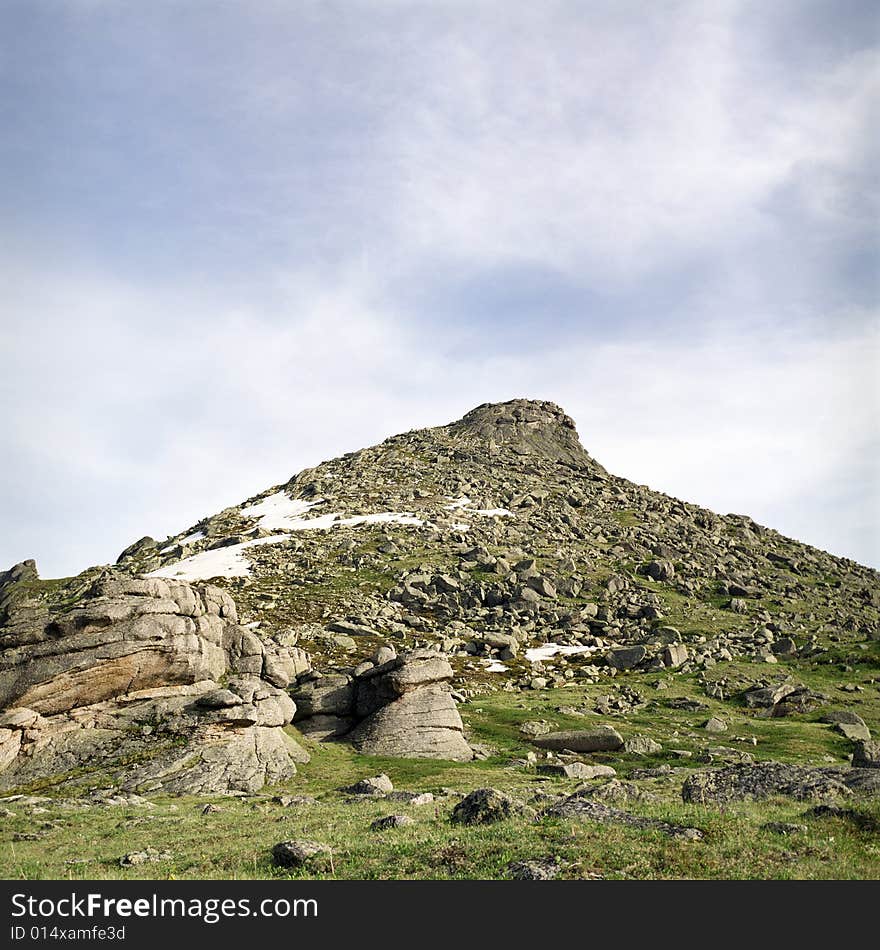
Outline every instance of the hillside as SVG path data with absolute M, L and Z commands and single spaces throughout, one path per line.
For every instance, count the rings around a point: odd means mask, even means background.
M 478 407 L 451 425 L 408 432 L 317 466 L 163 540 L 143 538 L 122 552 L 116 565 L 93 568 L 73 579 L 43 580 L 29 561 L 0 576 L 0 786 L 7 788 L 8 835 L 25 835 L 35 813 L 52 815 L 45 837 L 18 840 L 8 872 L 33 876 L 68 874 L 85 828 L 104 826 L 103 843 L 82 872 L 91 875 L 307 875 L 464 877 L 549 876 L 873 876 L 880 868 L 871 837 L 880 825 L 880 694 L 880 574 L 789 538 L 742 515 L 720 515 L 610 474 L 582 446 L 573 421 L 553 403 L 516 400 Z M 337 870 L 306 861 L 292 871 L 269 854 L 279 834 L 265 815 L 334 849 Z M 102 815 L 145 808 L 163 822 L 132 834 Z M 144 868 L 120 871 L 117 852 L 148 840 L 159 849 Z M 225 861 L 199 833 L 207 821 L 228 850 Z M 389 776 L 376 786 L 358 790 L 358 780 L 381 771 Z M 383 819 L 392 830 L 378 839 L 369 821 Z

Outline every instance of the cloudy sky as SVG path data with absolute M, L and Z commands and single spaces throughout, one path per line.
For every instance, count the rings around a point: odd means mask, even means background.
M 556 400 L 575 418 L 585 447 L 613 472 L 722 512 L 738 512 L 841 555 L 880 567 L 880 292 L 878 288 L 880 17 L 875 0 L 329 0 L 5 0 L 0 7 L 0 446 L 0 568 L 35 556 L 44 576 L 66 575 L 108 560 L 144 533 L 162 539 L 315 463 L 407 429 L 449 422 L 479 403 L 523 396 Z

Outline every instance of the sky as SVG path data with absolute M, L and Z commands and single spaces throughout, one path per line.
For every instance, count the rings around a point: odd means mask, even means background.
M 146 533 L 160 540 L 325 460 L 407 430 L 451 422 L 479 404 L 521 397 L 554 400 L 574 418 L 585 448 L 612 472 L 723 513 L 736 512 L 837 554 L 880 568 L 880 55 L 880 10 L 874 0 L 430 0 L 3 0 L 0 11 L 0 569 L 34 556 L 43 576 L 65 576 L 114 559 L 123 548 Z

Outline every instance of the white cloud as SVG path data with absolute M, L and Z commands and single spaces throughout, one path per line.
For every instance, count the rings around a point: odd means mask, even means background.
M 29 333 L 12 340 L 13 368 L 4 379 L 4 400 L 15 409 L 5 437 L 9 455 L 20 467 L 5 492 L 8 517 L 40 494 L 40 515 L 5 538 L 5 561 L 37 554 L 48 573 L 66 573 L 110 558 L 141 533 L 176 534 L 200 518 L 283 480 L 300 469 L 407 429 L 451 421 L 481 402 L 521 396 L 555 399 L 575 418 L 586 448 L 612 471 L 722 512 L 736 510 L 801 538 L 879 564 L 880 542 L 876 535 L 877 488 L 867 477 L 876 451 L 880 405 L 875 369 L 880 359 L 877 331 L 819 341 L 784 331 L 741 337 L 734 330 L 692 342 L 584 341 L 549 349 L 537 360 L 526 354 L 493 355 L 491 345 L 462 358 L 451 356 L 372 302 L 373 288 L 356 274 L 334 290 L 292 292 L 288 322 L 271 323 L 255 313 L 208 311 L 198 295 L 174 299 L 196 329 L 173 331 L 150 315 L 165 313 L 170 302 L 158 292 L 95 282 L 64 287 L 42 308 L 26 296 L 18 302 L 45 331 L 39 346 Z M 28 383 L 40 379 L 38 407 Z M 88 299 L 88 316 L 71 304 Z
M 121 6 L 111 24 L 94 1 L 77 5 L 81 18 L 32 32 L 44 46 L 17 49 L 8 151 L 0 150 L 11 248 L 0 271 L 4 466 L 0 466 L 0 565 L 35 554 L 51 575 L 109 559 L 138 535 L 174 533 L 319 461 L 407 429 L 450 421 L 478 403 L 522 396 L 555 399 L 575 417 L 587 448 L 613 471 L 722 511 L 737 510 L 810 541 L 879 565 L 877 393 L 876 285 L 842 256 L 877 243 L 873 107 L 880 73 L 874 53 L 837 44 L 816 69 L 773 55 L 768 7 L 749 3 L 521 2 L 312 5 L 304 12 L 282 3 L 218 9 L 210 31 L 171 4 Z M 508 316 L 467 285 L 514 283 L 519 264 L 594 292 L 605 309 L 568 318 L 552 310 Z M 821 23 L 791 4 L 785 15 L 798 18 L 798 50 L 825 48 Z M 449 325 L 429 286 L 422 299 L 407 292 L 444 278 L 463 316 Z M 74 33 L 85 53 L 70 55 Z

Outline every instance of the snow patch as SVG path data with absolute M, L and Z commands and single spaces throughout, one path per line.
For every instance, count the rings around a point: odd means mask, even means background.
M 323 499 L 317 499 L 313 501 L 307 501 L 289 498 L 284 491 L 279 491 L 257 503 L 241 509 L 242 517 L 257 519 L 260 528 L 267 530 L 281 530 L 288 529 L 297 530 L 304 514 L 323 501 Z
M 475 509 L 470 507 L 473 503 L 471 499 L 467 495 L 463 495 L 457 499 L 449 499 L 449 503 L 443 507 L 447 510 L 456 510 L 464 512 L 478 514 L 484 516 L 498 517 L 505 516 L 513 516 L 513 512 L 504 508 L 497 508 Z
M 525 650 L 525 658 L 532 663 L 543 661 L 557 655 L 572 655 L 593 652 L 596 648 L 587 646 L 577 645 L 547 644 L 533 648 Z
M 251 576 L 251 565 L 243 553 L 246 549 L 257 546 L 279 543 L 289 539 L 289 535 L 276 535 L 202 552 L 161 568 L 149 573 L 147 577 L 160 577 L 193 581 L 224 577 L 228 578 Z
M 299 518 L 286 520 L 284 527 L 293 531 L 325 529 L 330 529 L 336 527 L 351 527 L 366 524 L 388 523 L 421 526 L 425 524 L 423 520 L 410 513 L 398 512 L 385 512 L 362 515 L 343 517 L 341 511 L 312 518 Z
M 496 673 L 506 673 L 508 670 L 507 666 L 503 663 L 497 660 L 484 660 L 485 672 Z
M 424 520 L 417 517 L 410 513 L 389 512 L 359 516 L 355 516 L 344 519 L 340 519 L 337 523 L 341 525 L 354 526 L 362 524 L 389 523 L 415 525 L 421 526 L 425 524 Z

